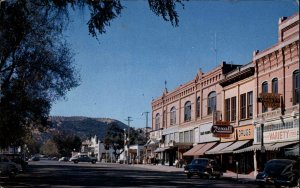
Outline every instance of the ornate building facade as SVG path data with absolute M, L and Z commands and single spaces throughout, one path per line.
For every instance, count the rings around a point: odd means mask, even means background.
M 258 172 L 265 160 L 280 157 L 286 157 L 299 154 L 299 29 L 299 12 L 291 17 L 279 19 L 278 42 L 273 46 L 260 52 L 255 51 L 251 62 L 244 65 L 236 65 L 224 63 L 206 74 L 199 70 L 194 79 L 169 92 L 165 90 L 161 97 L 152 100 L 152 131 L 150 132 L 151 148 L 148 152 L 150 157 L 156 157 L 160 163 L 167 165 L 173 165 L 176 159 L 184 159 L 189 162 L 192 158 L 204 156 L 217 159 L 225 170 L 231 170 L 238 163 L 240 173 Z M 233 134 L 217 136 L 212 132 L 212 126 L 221 121 L 229 123 L 233 128 Z

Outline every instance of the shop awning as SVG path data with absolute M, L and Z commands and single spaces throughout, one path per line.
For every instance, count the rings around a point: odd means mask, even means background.
M 162 152 L 170 148 L 168 147 L 164 147 L 166 148 L 158 148 L 155 150 L 153 151 L 156 153 Z
M 237 141 L 232 144 L 229 146 L 223 149 L 216 153 L 218 154 L 229 153 L 233 153 L 233 151 L 238 149 L 246 144 L 250 142 L 250 140 L 246 140 L 242 141 Z
M 159 141 L 155 139 L 149 139 L 145 145 L 143 146 L 146 146 L 155 145 L 159 143 Z
M 299 142 L 298 144 L 291 148 L 286 148 L 285 155 L 288 156 L 298 156 L 299 154 Z
M 283 147 L 294 144 L 298 143 L 300 141 L 293 141 L 291 142 L 283 142 L 277 143 L 271 146 L 270 146 L 268 150 L 269 150 L 273 151 L 278 150 Z
M 201 149 L 196 151 L 194 154 L 196 156 L 204 155 L 204 153 L 218 143 L 216 142 L 209 142 L 211 143 L 206 143 Z
M 182 154 L 184 155 L 182 156 L 194 156 L 194 153 L 198 150 L 202 148 L 205 144 L 200 144 L 196 145 L 192 148 L 186 152 Z
M 248 152 L 257 150 L 261 150 L 261 146 L 260 144 L 256 144 L 254 145 L 253 145 L 249 147 L 234 151 L 233 153 L 237 153 Z M 264 146 L 266 150 L 270 150 L 270 146 L 274 145 L 273 144 L 273 143 L 269 144 L 264 144 Z
M 204 153 L 207 154 L 216 154 L 223 149 L 231 145 L 233 142 L 225 142 L 223 143 L 219 143 L 217 146 L 210 150 Z

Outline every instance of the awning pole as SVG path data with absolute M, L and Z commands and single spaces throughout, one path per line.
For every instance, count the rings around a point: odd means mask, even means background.
M 257 164 L 256 153 L 256 149 L 254 149 L 253 161 L 254 163 L 254 175 L 256 178 L 257 172 Z

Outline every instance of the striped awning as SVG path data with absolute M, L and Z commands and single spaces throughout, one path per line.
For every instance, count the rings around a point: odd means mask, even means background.
M 299 141 L 292 141 L 290 142 L 283 142 L 277 143 L 271 146 L 270 146 L 268 150 L 274 150 L 272 151 L 277 150 L 278 150 L 283 147 L 299 143 Z
M 168 147 L 164 147 L 166 148 L 158 148 L 155 150 L 153 151 L 156 153 L 162 152 L 170 148 Z
M 219 143 L 217 146 L 210 150 L 205 152 L 205 154 L 216 154 L 223 149 L 231 145 L 232 144 L 234 143 L 232 142 L 226 142 L 222 143 Z
M 201 149 L 196 151 L 194 154 L 196 156 L 204 155 L 204 153 L 218 143 L 216 142 L 209 142 L 211 143 L 206 143 Z
M 245 140 L 243 141 L 237 141 L 232 144 L 229 146 L 223 149 L 218 152 L 215 153 L 219 154 L 228 153 L 233 153 L 233 151 L 238 149 L 246 144 L 250 142 L 250 140 Z
M 182 156 L 194 156 L 194 154 L 196 151 L 201 149 L 205 144 L 200 144 L 196 145 L 192 148 L 186 152 L 182 154 L 184 155 Z
M 248 152 L 252 151 L 261 150 L 261 146 L 260 144 L 256 144 L 254 145 L 253 145 L 249 147 L 234 151 L 233 153 L 237 153 Z M 264 144 L 264 146 L 266 150 L 271 150 L 269 149 L 273 144 L 273 143 L 271 144 Z

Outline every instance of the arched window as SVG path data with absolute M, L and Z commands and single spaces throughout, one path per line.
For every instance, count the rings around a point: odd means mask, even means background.
M 184 106 L 184 119 L 185 123 L 186 121 L 190 121 L 191 119 L 191 102 L 189 101 L 187 101 Z
M 200 97 L 198 97 L 196 103 L 196 117 L 200 117 Z
M 175 125 L 176 123 L 176 108 L 174 107 L 172 107 L 170 111 L 170 125 Z
M 272 93 L 274 93 L 278 94 L 278 79 L 276 78 L 275 77 L 272 81 Z
M 295 104 L 299 104 L 300 96 L 300 83 L 299 70 L 297 70 L 293 72 L 293 102 L 294 106 Z
M 155 118 L 155 122 L 156 130 L 159 129 L 160 129 L 160 115 L 161 114 L 157 113 Z
M 216 101 L 217 103 L 216 98 L 216 92 L 212 91 L 214 92 L 211 92 L 208 96 L 208 115 L 211 114 L 212 114 L 212 112 L 216 111 Z
M 262 93 L 268 93 L 268 82 L 263 82 L 262 85 Z M 265 107 L 263 103 L 262 104 L 262 111 L 263 113 L 268 111 L 268 107 Z

